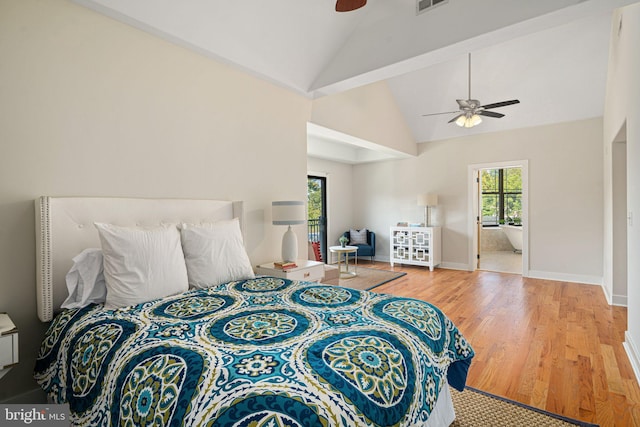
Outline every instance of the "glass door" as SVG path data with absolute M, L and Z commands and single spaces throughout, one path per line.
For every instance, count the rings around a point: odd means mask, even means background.
M 308 226 L 308 241 L 314 246 L 318 248 L 323 263 L 327 261 L 327 220 L 326 197 L 326 177 L 308 175 L 308 216 L 307 220 Z

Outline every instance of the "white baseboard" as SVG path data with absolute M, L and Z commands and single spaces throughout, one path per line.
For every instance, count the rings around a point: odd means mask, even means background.
M 458 270 L 469 271 L 469 267 L 468 264 L 458 263 L 446 262 L 442 262 L 438 267 L 446 269 Z
M 623 345 L 633 369 L 634 373 L 636 377 L 636 381 L 640 384 L 640 353 L 637 346 L 634 342 L 631 336 L 627 330 L 625 333 L 625 341 Z
M 606 300 L 609 305 L 613 305 L 613 298 L 611 294 L 609 289 L 603 281 L 602 285 L 601 286 L 602 289 Z
M 602 285 L 603 278 L 599 276 L 582 275 L 562 273 L 552 272 L 533 270 L 529 270 L 529 273 L 527 277 L 540 279 L 560 281 L 579 283 L 595 285 Z
M 628 305 L 628 297 L 625 295 L 616 295 L 614 294 L 612 299 L 610 301 L 610 305 L 620 306 L 627 307 Z

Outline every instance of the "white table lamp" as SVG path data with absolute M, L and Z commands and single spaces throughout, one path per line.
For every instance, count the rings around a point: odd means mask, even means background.
M 430 221 L 429 208 L 437 206 L 438 202 L 438 195 L 434 193 L 428 193 L 426 194 L 422 194 L 417 197 L 417 202 L 418 206 L 424 206 L 425 210 L 425 223 L 424 221 L 425 226 L 430 227 Z
M 288 225 L 288 230 L 284 233 L 282 241 L 282 260 L 286 262 L 295 262 L 298 256 L 298 248 L 296 235 L 291 228 L 291 225 L 297 225 L 306 223 L 304 202 L 300 201 L 272 201 L 272 221 L 273 225 Z

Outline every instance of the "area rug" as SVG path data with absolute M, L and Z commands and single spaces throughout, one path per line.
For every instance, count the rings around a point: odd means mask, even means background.
M 450 427 L 519 427 L 541 426 L 548 427 L 570 427 L 574 426 L 587 427 L 597 427 L 597 425 L 568 418 L 481 391 L 473 388 L 467 387 L 463 393 L 451 388 L 451 393 L 456 415 L 456 419 Z
M 332 280 L 323 281 L 322 283 L 334 285 L 338 285 L 354 289 L 363 290 L 371 290 L 376 287 L 405 275 L 405 272 L 396 272 L 362 267 L 358 266 L 356 270 L 357 274 L 356 276 L 348 278 L 330 279 Z

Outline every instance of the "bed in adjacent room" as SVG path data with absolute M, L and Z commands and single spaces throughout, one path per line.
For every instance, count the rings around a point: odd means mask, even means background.
M 38 314 L 42 321 L 51 322 L 36 362 L 35 377 L 52 402 L 69 404 L 74 425 L 331 426 L 447 426 L 455 419 L 448 387 L 463 388 L 473 351 L 456 327 L 437 307 L 422 301 L 333 286 L 254 275 L 243 245 L 243 205 L 239 202 L 203 200 L 90 198 L 42 198 L 36 201 L 38 238 Z

